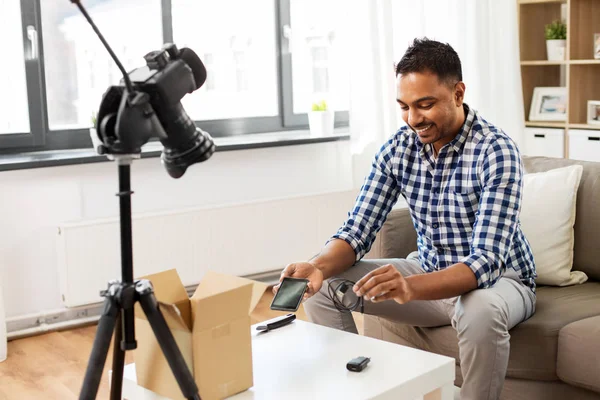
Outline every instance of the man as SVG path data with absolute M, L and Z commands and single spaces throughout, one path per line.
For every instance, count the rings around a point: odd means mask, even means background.
M 371 169 L 348 219 L 317 256 L 309 261 L 287 265 L 281 275 L 310 279 L 305 309 L 312 322 L 352 332 L 357 332 L 351 313 L 338 311 L 328 293 L 327 279 L 335 277 L 357 282 L 352 288 L 356 294 L 364 297 L 364 312 L 414 326 L 429 327 L 452 325 L 456 330 L 459 341 L 461 368 L 464 380 L 461 392 L 461 400 L 499 399 L 509 359 L 509 329 L 533 315 L 535 308 L 535 266 L 530 246 L 521 229 L 519 219 L 523 174 L 522 161 L 515 143 L 501 130 L 486 121 L 463 101 L 465 92 L 459 57 L 449 45 L 426 39 L 416 39 L 397 66 L 397 98 L 406 124 L 384 144 L 375 156 Z M 418 235 L 416 252 L 404 259 L 362 260 L 399 196 L 405 197 Z

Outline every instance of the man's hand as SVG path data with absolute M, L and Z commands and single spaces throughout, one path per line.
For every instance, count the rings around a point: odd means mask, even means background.
M 365 296 L 365 299 L 374 302 L 379 302 L 392 299 L 401 304 L 403 304 L 413 300 L 413 291 L 410 284 L 393 265 L 389 264 L 378 268 L 370 272 L 357 282 L 353 288 L 354 292 L 359 296 Z
M 279 281 L 280 283 L 273 288 L 273 293 L 276 294 L 284 277 L 301 278 L 305 278 L 309 280 L 308 286 L 304 296 L 304 301 L 316 293 L 321 289 L 323 282 L 323 275 L 322 271 L 309 262 L 290 263 L 282 272 Z

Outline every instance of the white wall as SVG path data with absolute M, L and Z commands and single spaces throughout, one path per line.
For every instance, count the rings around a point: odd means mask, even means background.
M 0 177 L 0 249 L 0 282 L 3 286 L 7 317 L 14 317 L 63 307 L 60 296 L 56 249 L 57 226 L 63 223 L 118 216 L 117 181 L 117 164 L 112 162 L 1 172 Z M 248 150 L 218 152 L 207 162 L 192 166 L 180 180 L 174 180 L 168 176 L 157 158 L 138 160 L 132 164 L 133 213 L 173 210 L 188 207 L 233 204 L 272 199 L 351 190 L 353 186 L 350 141 Z M 90 257 L 102 257 L 102 249 L 98 248 Z M 267 216 L 265 224 L 270 224 Z

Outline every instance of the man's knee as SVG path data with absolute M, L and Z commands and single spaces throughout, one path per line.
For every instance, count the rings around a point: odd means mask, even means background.
M 478 289 L 464 295 L 460 296 L 456 303 L 455 310 L 455 314 L 452 322 L 458 334 L 459 339 L 465 339 L 472 343 L 478 343 L 485 344 L 497 337 L 507 333 L 508 319 L 508 311 L 503 299 L 495 293 L 486 289 Z

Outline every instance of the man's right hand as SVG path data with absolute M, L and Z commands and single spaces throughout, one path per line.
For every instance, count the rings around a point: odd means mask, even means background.
M 299 262 L 287 265 L 285 269 L 282 272 L 279 280 L 279 284 L 273 287 L 273 293 L 276 294 L 284 277 L 301 278 L 309 279 L 307 290 L 304 296 L 304 301 L 316 293 L 321 289 L 323 282 L 323 272 L 310 262 Z

